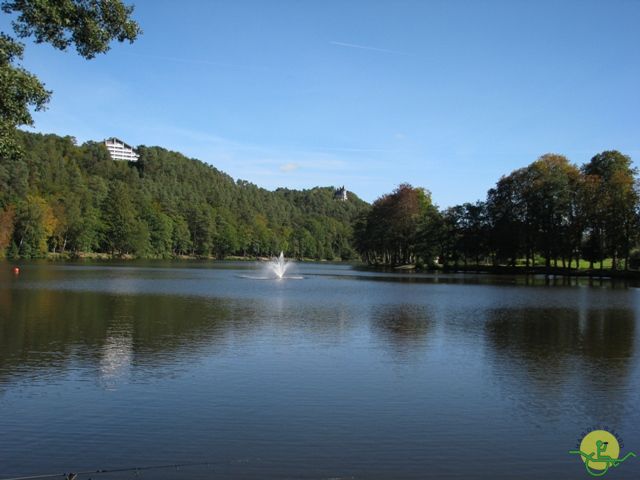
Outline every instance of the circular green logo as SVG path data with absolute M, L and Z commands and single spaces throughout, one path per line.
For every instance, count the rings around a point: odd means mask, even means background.
M 629 458 L 637 455 L 633 452 L 628 452 L 624 457 L 620 458 L 620 452 L 621 448 L 620 443 L 615 435 L 605 430 L 593 430 L 585 435 L 582 439 L 579 446 L 579 450 L 573 450 L 568 453 L 573 454 L 579 454 L 585 466 L 587 472 L 592 476 L 602 476 L 606 474 L 611 467 L 617 467 Z

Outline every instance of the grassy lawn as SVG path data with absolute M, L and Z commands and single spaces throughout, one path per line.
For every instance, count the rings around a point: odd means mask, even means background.
M 583 260 L 581 259 L 579 263 L 579 268 L 582 269 L 588 269 L 590 265 L 589 261 Z M 604 263 L 604 268 L 609 270 L 612 266 L 612 259 L 605 259 L 603 263 Z M 594 268 L 600 268 L 600 264 L 598 263 L 594 263 Z M 618 268 L 622 267 L 619 262 Z
M 591 267 L 589 261 L 580 258 L 579 265 L 579 269 L 583 270 L 587 270 Z M 610 269 L 612 266 L 612 258 L 604 259 L 603 265 L 604 269 Z M 540 257 L 536 259 L 536 267 L 541 267 L 545 266 L 545 259 Z M 517 262 L 517 266 L 525 266 L 525 259 L 519 259 Z M 600 269 L 600 263 L 595 261 L 593 269 Z M 561 262 L 559 259 L 558 263 L 558 267 L 563 267 Z M 572 262 L 572 268 L 575 268 L 575 259 Z M 623 262 L 621 265 L 619 262 L 618 268 L 623 268 Z M 553 261 L 552 264 L 553 267 Z

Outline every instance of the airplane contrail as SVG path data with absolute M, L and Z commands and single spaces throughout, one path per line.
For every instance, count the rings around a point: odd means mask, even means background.
M 343 47 L 375 51 L 392 54 L 409 56 L 413 54 L 411 54 L 394 50 L 387 49 L 369 46 L 355 44 L 335 41 L 331 41 L 330 44 Z

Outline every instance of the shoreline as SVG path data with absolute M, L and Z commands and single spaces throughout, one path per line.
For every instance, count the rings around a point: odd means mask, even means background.
M 114 255 L 106 253 L 93 253 L 86 253 L 72 254 L 66 253 L 62 254 L 58 253 L 48 253 L 44 256 L 31 258 L 18 258 L 0 257 L 0 262 L 11 263 L 17 264 L 27 262 L 48 262 L 52 263 L 59 262 L 106 261 L 140 262 L 149 261 L 187 262 L 198 261 L 227 261 L 250 262 L 267 262 L 277 257 L 257 256 L 238 256 L 232 255 L 221 258 L 213 256 L 182 255 L 166 257 L 137 257 L 128 254 L 122 255 Z M 319 263 L 353 263 L 353 261 L 337 259 L 319 259 L 304 257 L 300 258 L 286 257 L 288 261 Z
M 598 268 L 594 269 L 581 269 L 557 267 L 542 267 L 477 265 L 441 266 L 434 268 L 426 268 L 413 265 L 385 266 L 377 265 L 366 265 L 359 267 L 366 270 L 399 273 L 409 275 L 416 273 L 446 273 L 507 275 L 524 277 L 531 276 L 568 277 L 603 278 L 640 280 L 640 270 L 615 270 L 608 268 L 602 269 Z
M 369 265 L 356 260 L 324 259 L 304 258 L 286 258 L 290 261 L 314 263 L 332 263 L 349 264 L 361 270 L 411 275 L 417 273 L 434 273 L 476 274 L 507 275 L 523 277 L 532 276 L 602 278 L 640 280 L 640 270 L 614 270 L 610 268 L 583 269 L 556 267 L 543 267 L 477 265 L 439 266 L 432 268 L 427 268 L 414 265 Z M 254 256 L 229 256 L 222 258 L 185 255 L 169 257 L 154 257 L 138 258 L 131 255 L 118 256 L 104 253 L 59 254 L 49 253 L 44 257 L 28 259 L 21 259 L 0 258 L 0 262 L 17 265 L 27 262 L 60 263 L 105 262 L 221 262 L 225 261 L 246 262 L 269 262 L 272 257 Z
M 455 267 L 443 268 L 442 271 L 461 273 L 487 273 L 499 275 L 539 275 L 552 276 L 575 277 L 602 278 L 631 279 L 640 279 L 640 271 L 636 270 L 590 269 L 580 269 L 557 267 L 532 267 L 518 266 L 514 267 L 510 266 L 482 266 L 478 267 L 474 266 L 462 267 Z

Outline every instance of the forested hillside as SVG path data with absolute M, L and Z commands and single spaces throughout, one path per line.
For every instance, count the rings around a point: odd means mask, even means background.
M 18 132 L 21 154 L 0 158 L 0 255 L 25 258 L 43 257 L 48 253 L 76 254 L 94 252 L 141 257 L 165 257 L 185 255 L 225 257 L 230 255 L 257 256 L 271 255 L 283 250 L 287 256 L 323 259 L 347 259 L 353 256 L 351 241 L 353 220 L 369 206 L 350 192 L 347 202 L 335 201 L 333 186 L 300 191 L 281 189 L 271 192 L 242 180 L 236 181 L 210 165 L 158 147 L 139 147 L 140 160 L 136 163 L 112 161 L 104 144 L 92 142 L 77 146 L 73 138 Z

